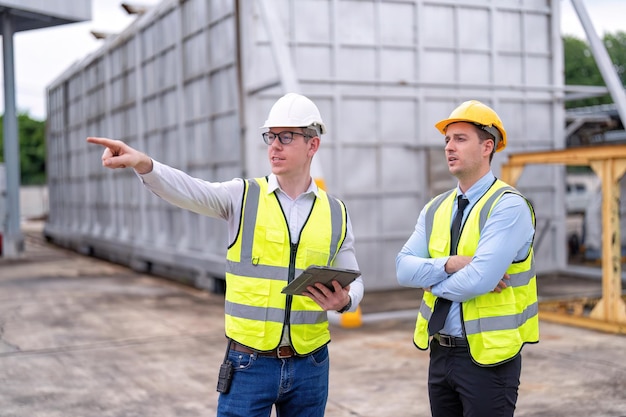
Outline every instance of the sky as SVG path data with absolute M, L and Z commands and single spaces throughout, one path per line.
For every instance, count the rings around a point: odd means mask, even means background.
M 19 112 L 26 112 L 34 119 L 42 120 L 46 119 L 46 88 L 74 63 L 102 46 L 103 40 L 96 40 L 89 31 L 120 32 L 133 21 L 134 17 L 127 14 L 121 6 L 122 0 L 92 0 L 92 21 L 17 33 L 14 37 L 16 92 L 16 105 Z M 607 32 L 626 31 L 626 0 L 582 0 L 585 6 L 598 35 L 602 36 Z M 561 3 L 561 33 L 585 39 L 585 34 L 570 0 L 553 0 Z M 133 0 L 128 3 L 148 6 L 157 4 L 162 0 Z M 4 108 L 3 85 L 0 85 L 0 113 Z

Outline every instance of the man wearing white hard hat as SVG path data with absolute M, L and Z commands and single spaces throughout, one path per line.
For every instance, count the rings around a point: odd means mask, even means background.
M 476 100 L 470 100 L 455 108 L 448 118 L 434 125 L 445 138 L 445 154 L 449 172 L 458 179 L 457 187 L 432 199 L 420 212 L 415 230 L 396 258 L 397 278 L 400 285 L 425 289 L 414 331 L 414 345 L 421 350 L 430 349 L 428 384 L 431 412 L 434 417 L 482 417 L 487 416 L 512 417 L 516 406 L 521 368 L 521 351 L 524 344 L 538 342 L 538 309 L 533 244 L 535 229 L 535 217 L 532 205 L 519 191 L 496 178 L 490 168 L 494 153 L 506 148 L 507 135 L 500 118 L 493 109 Z
M 271 174 L 261 178 L 211 182 L 195 178 L 161 163 L 117 140 L 89 137 L 88 142 L 105 146 L 102 164 L 109 168 L 133 168 L 148 189 L 172 204 L 207 216 L 224 219 L 228 224 L 229 236 L 226 269 L 225 328 L 228 346 L 218 380 L 218 416 L 269 417 L 273 406 L 281 417 L 323 417 L 328 395 L 329 361 L 327 345 L 330 341 L 327 311 L 355 312 L 365 291 L 360 277 L 344 288 L 334 280 L 332 290 L 319 283 L 309 287 L 300 295 L 286 295 L 281 291 L 297 274 L 312 264 L 358 270 L 352 229 L 345 204 L 317 186 L 310 173 L 312 160 L 320 145 L 320 136 L 327 132 L 319 111 L 311 100 L 300 94 L 288 93 L 273 105 L 263 126 L 262 138 L 267 145 Z

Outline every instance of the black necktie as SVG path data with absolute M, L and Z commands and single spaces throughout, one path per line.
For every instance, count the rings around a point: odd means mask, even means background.
M 432 335 L 440 331 L 443 327 L 451 305 L 451 301 L 443 298 L 438 298 L 432 315 L 428 324 L 429 334 Z M 461 194 L 457 198 L 457 211 L 451 227 L 451 232 L 450 255 L 456 255 L 458 242 L 463 215 L 465 209 L 469 203 L 469 200 L 463 198 Z

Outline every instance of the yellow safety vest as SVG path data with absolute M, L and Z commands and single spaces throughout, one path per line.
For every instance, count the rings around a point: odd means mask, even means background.
M 285 324 L 289 324 L 291 343 L 297 354 L 308 354 L 330 342 L 327 313 L 312 300 L 304 296 L 287 296 L 280 291 L 309 265 L 331 265 L 344 241 L 347 230 L 347 216 L 344 204 L 339 200 L 330 196 L 320 189 L 298 239 L 291 239 L 288 224 L 275 192 L 268 194 L 268 178 L 259 178 L 244 181 L 244 191 L 242 212 L 238 236 L 228 250 L 226 268 L 225 325 L 226 335 L 242 345 L 261 351 L 269 351 L 279 346 Z M 298 240 L 298 244 L 291 244 L 291 240 Z
M 507 288 L 500 293 L 487 293 L 461 303 L 462 311 L 462 324 L 468 341 L 470 354 L 475 363 L 484 366 L 494 366 L 514 358 L 521 350 L 525 343 L 537 343 L 539 338 L 538 315 L 538 306 L 533 248 L 531 244 L 527 257 L 523 260 L 512 263 L 507 270 L 510 277 Z M 457 255 L 473 256 L 477 248 L 481 232 L 495 204 L 506 193 L 514 193 L 524 197 L 514 188 L 497 179 L 489 189 L 472 208 L 468 215 L 460 234 Z M 448 256 L 450 252 L 450 222 L 452 210 L 456 200 L 456 190 L 452 190 L 434 198 L 427 207 L 425 223 L 430 257 L 435 258 Z M 432 314 L 437 297 L 425 291 L 418 315 L 414 337 L 414 344 L 423 351 L 429 347 L 428 322 Z M 525 199 L 528 204 L 534 225 L 535 217 L 532 205 Z

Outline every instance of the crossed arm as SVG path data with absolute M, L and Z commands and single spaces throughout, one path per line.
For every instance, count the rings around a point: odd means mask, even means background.
M 500 292 L 505 288 L 508 277 L 506 271 L 512 262 L 525 257 L 534 235 L 534 227 L 528 206 L 524 198 L 511 194 L 503 196 L 495 208 L 481 233 L 479 244 L 473 256 L 454 256 L 438 258 L 430 258 L 425 232 L 424 211 L 420 215 L 415 230 L 396 258 L 397 276 L 399 283 L 404 286 L 421 288 L 432 291 L 434 295 L 460 302 L 491 291 Z

